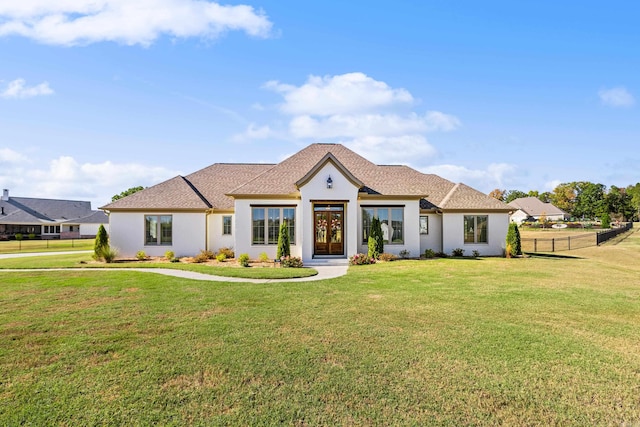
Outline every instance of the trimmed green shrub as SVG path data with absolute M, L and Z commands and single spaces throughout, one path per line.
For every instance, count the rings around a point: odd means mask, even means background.
M 380 254 L 384 252 L 384 237 L 382 232 L 381 223 L 378 217 L 373 217 L 371 223 L 371 227 L 369 239 L 368 244 L 368 252 L 369 256 L 376 258 Z M 373 247 L 369 242 L 372 237 L 374 241 Z
M 226 259 L 227 258 L 225 254 L 223 253 L 218 253 L 220 254 L 216 255 L 216 260 L 219 262 L 224 262 Z
M 103 252 L 109 249 L 109 239 L 106 230 L 102 224 L 101 224 L 98 229 L 95 239 L 94 246 L 94 252 L 93 257 L 96 261 L 105 258 Z
M 116 248 L 111 247 L 107 245 L 107 247 L 102 249 L 102 256 L 106 263 L 111 263 L 114 261 L 118 254 L 118 252 Z
M 146 259 L 147 257 L 146 252 L 141 250 L 136 253 L 136 258 L 141 261 Z
M 290 256 L 290 242 L 288 229 L 286 220 L 284 220 L 280 226 L 278 239 L 277 252 L 276 256 L 278 260 L 283 258 L 281 257 L 286 257 Z
M 281 258 L 281 267 L 286 268 L 302 268 L 303 266 L 303 262 L 301 258 L 297 257 L 286 256 Z
M 30 240 L 34 240 L 36 237 L 37 236 L 33 233 L 30 233 L 28 236 L 28 237 Z
M 218 254 L 225 254 L 226 258 L 234 258 L 235 256 L 233 249 L 225 247 L 223 247 L 218 250 Z
M 164 255 L 167 260 L 172 261 L 175 257 L 175 255 L 173 251 L 167 250 Z
M 464 255 L 465 250 L 461 248 L 456 248 L 452 250 L 452 256 L 455 257 L 463 257 Z
M 424 254 L 425 258 L 430 259 L 435 258 L 436 254 L 432 249 L 426 249 Z
M 521 239 L 518 227 L 516 223 L 511 222 L 509 225 L 508 230 L 506 237 L 507 257 L 514 257 L 522 254 L 521 247 Z
M 604 229 L 610 228 L 611 224 L 611 220 L 610 216 L 608 212 L 605 212 L 601 217 L 601 228 Z
M 272 261 L 271 260 L 266 252 L 261 252 L 259 255 L 259 260 L 264 263 L 268 262 Z
M 15 239 L 18 241 L 22 241 L 24 237 L 25 236 L 21 233 L 16 233 L 15 235 Z
M 240 255 L 238 259 L 239 264 L 244 267 L 249 267 L 249 262 L 250 258 L 248 254 L 246 253 L 244 253 Z
M 475 259 L 476 258 L 480 257 L 480 254 L 478 250 L 474 250 L 472 251 L 472 255 Z
M 410 255 L 410 251 L 404 249 L 399 252 L 399 256 L 404 259 L 408 258 Z

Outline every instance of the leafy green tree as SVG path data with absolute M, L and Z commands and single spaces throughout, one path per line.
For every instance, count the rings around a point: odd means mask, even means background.
M 506 247 L 509 252 L 509 256 L 516 256 L 522 254 L 521 247 L 521 239 L 518 227 L 516 223 L 511 222 L 509 225 L 507 234 L 506 239 Z
M 541 193 L 537 196 L 539 200 L 540 200 L 544 203 L 551 203 L 551 192 L 545 192 Z
M 368 241 L 368 256 L 377 259 L 379 255 L 384 252 L 384 239 L 381 226 L 381 223 L 378 217 L 373 217 L 371 222 L 371 226 L 370 235 Z
M 608 211 L 605 200 L 605 186 L 602 184 L 596 184 L 584 181 L 575 183 L 576 197 L 574 207 L 572 213 L 574 216 L 588 218 L 593 218 L 600 217 L 606 211 Z
M 290 256 L 290 241 L 287 223 L 285 219 L 280 226 L 278 239 L 277 252 L 276 256 L 278 260 L 279 259 Z
M 631 185 L 626 188 L 626 192 L 631 196 L 631 206 L 635 212 L 631 219 L 634 220 L 640 220 L 640 183 L 636 183 L 635 185 Z
M 504 197 L 504 201 L 505 203 L 509 203 L 514 200 L 520 198 L 528 197 L 528 194 L 523 192 L 524 191 L 516 190 L 508 190 L 510 191 L 506 191 Z
M 108 235 L 103 225 L 101 224 L 98 229 L 94 243 L 94 252 L 93 257 L 96 261 L 104 258 L 104 255 L 109 249 Z
M 563 183 L 556 186 L 550 196 L 551 202 L 556 207 L 565 211 L 573 216 L 574 214 L 574 207 L 576 200 L 577 193 L 576 190 L 576 182 L 572 183 Z
M 611 186 L 605 198 L 605 202 L 609 211 L 617 220 L 626 221 L 634 217 L 636 210 L 632 203 L 632 195 L 628 193 L 627 188 L 620 188 L 615 186 Z
M 601 219 L 601 228 L 603 229 L 610 228 L 610 222 L 611 222 L 609 213 L 607 212 L 606 212 L 602 214 Z
M 140 186 L 135 186 L 137 187 L 132 187 L 124 191 L 119 194 L 113 196 L 112 198 L 112 202 L 114 202 L 129 195 L 133 194 L 144 189 L 144 187 Z

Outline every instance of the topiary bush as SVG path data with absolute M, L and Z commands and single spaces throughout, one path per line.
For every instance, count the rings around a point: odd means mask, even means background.
M 167 260 L 172 261 L 175 257 L 175 255 L 173 251 L 169 250 L 167 251 L 166 251 L 164 255 Z
M 382 231 L 380 220 L 376 217 L 372 217 L 370 234 L 368 242 L 368 255 L 376 259 L 378 255 L 384 252 L 384 237 Z M 372 237 L 374 242 L 372 244 L 371 242 Z
M 276 258 L 281 259 L 284 257 L 290 257 L 290 242 L 288 229 L 286 220 L 284 220 L 280 226 L 278 240 Z
M 517 224 L 513 222 L 509 224 L 508 231 L 506 237 L 506 251 L 508 257 L 514 257 L 522 254 L 521 247 L 521 239 L 519 231 Z
M 103 225 L 101 224 L 98 229 L 95 239 L 94 246 L 94 251 L 93 258 L 96 260 L 100 260 L 104 258 L 103 252 L 109 248 L 108 235 Z
M 147 256 L 145 252 L 146 251 L 141 250 L 136 253 L 136 258 L 140 261 L 144 260 L 148 257 Z
M 226 259 L 227 258 L 225 254 L 224 253 L 220 253 L 216 255 L 216 260 L 219 262 L 224 262 Z

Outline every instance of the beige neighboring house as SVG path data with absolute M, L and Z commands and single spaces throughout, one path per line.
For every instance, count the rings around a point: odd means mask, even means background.
M 217 163 L 186 176 L 178 176 L 101 207 L 110 215 L 110 242 L 124 256 L 131 256 L 142 249 L 151 256 L 161 256 L 170 249 L 177 256 L 193 256 L 201 250 L 217 251 L 220 247 L 232 247 L 237 254 L 246 253 L 257 259 L 262 252 L 275 259 L 280 224 L 286 220 L 290 236 L 292 256 L 299 256 L 305 261 L 328 258 L 346 258 L 358 253 L 366 253 L 372 217 L 378 217 L 382 224 L 385 241 L 385 252 L 396 254 L 406 251 L 412 256 L 418 256 L 427 249 L 449 253 L 461 247 L 468 256 L 476 249 L 482 256 L 502 255 L 511 207 L 464 184 L 457 184 L 432 174 L 425 174 L 403 165 L 377 165 L 339 144 L 313 144 L 277 164 L 237 164 Z
M 564 211 L 549 203 L 545 203 L 534 197 L 525 197 L 513 200 L 508 205 L 515 209 L 510 218 L 511 223 L 512 222 L 520 223 L 524 221 L 537 221 L 543 214 L 549 221 L 562 221 L 570 219 L 570 215 Z

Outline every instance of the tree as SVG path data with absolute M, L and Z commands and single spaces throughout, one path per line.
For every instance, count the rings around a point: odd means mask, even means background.
M 521 255 L 521 239 L 520 235 L 519 230 L 516 223 L 510 222 L 508 230 L 506 237 L 506 249 L 508 253 L 507 255 L 511 257 Z
M 561 209 L 570 214 L 573 215 L 573 212 L 576 199 L 576 183 L 574 182 L 572 183 L 562 183 L 555 187 L 551 195 L 550 194 L 551 203 L 558 208 Z
M 504 195 L 506 190 L 503 190 L 496 188 L 489 193 L 489 196 L 494 198 L 500 201 L 504 201 Z
M 132 187 L 124 191 L 119 194 L 113 196 L 112 198 L 112 202 L 114 202 L 129 195 L 133 194 L 144 189 L 144 187 L 140 186 L 136 186 L 138 187 Z
M 544 192 L 539 194 L 538 199 L 544 203 L 551 203 L 551 192 Z
M 625 188 L 620 188 L 615 186 L 611 186 L 605 198 L 605 202 L 609 213 L 611 213 L 616 220 L 626 221 L 634 217 L 636 211 L 632 203 L 632 197 Z
M 378 258 L 379 254 L 383 253 L 384 249 L 384 239 L 381 226 L 381 223 L 378 217 L 373 217 L 371 224 L 371 228 L 368 241 L 368 256 L 374 258 Z
M 290 256 L 290 241 L 287 223 L 285 219 L 280 226 L 278 240 L 277 253 L 276 255 L 277 259 L 281 259 L 282 257 L 286 257 Z
M 101 224 L 98 229 L 94 244 L 94 252 L 93 257 L 96 261 L 104 258 L 104 252 L 108 250 L 109 248 L 108 236 L 106 230 L 102 224 Z
M 608 211 L 605 201 L 605 186 L 602 184 L 597 184 L 582 181 L 574 183 L 576 194 L 575 202 L 572 214 L 577 217 L 592 218 L 600 217 L 606 211 Z
M 505 191 L 504 201 L 505 203 L 509 203 L 514 200 L 520 198 L 528 197 L 527 193 L 522 192 L 524 191 L 516 190 Z
M 610 222 L 611 222 L 609 213 L 607 212 L 606 212 L 602 214 L 601 219 L 601 227 L 602 229 L 606 229 L 610 228 Z
M 640 183 L 636 183 L 635 185 L 631 185 L 627 187 L 626 191 L 631 197 L 631 207 L 636 211 L 631 219 L 636 220 L 640 220 Z

